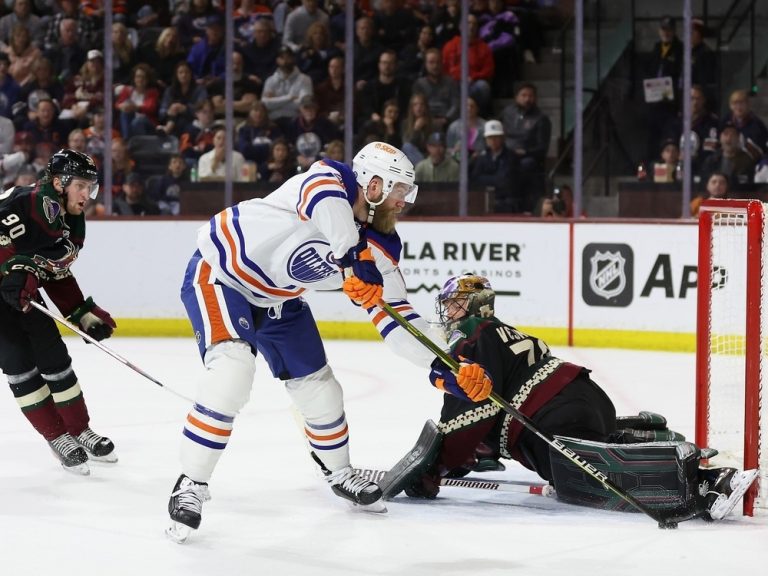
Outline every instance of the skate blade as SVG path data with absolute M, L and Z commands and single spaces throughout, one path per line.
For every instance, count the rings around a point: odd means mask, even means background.
M 362 512 L 382 514 L 387 512 L 387 507 L 381 499 L 368 505 L 360 504 L 348 501 L 349 506 L 354 510 Z
M 73 466 L 66 467 L 62 463 L 62 468 L 69 473 L 82 476 L 86 476 L 90 475 L 90 469 L 87 463 L 84 463 Z
M 88 452 L 89 462 L 94 462 L 108 464 L 118 463 L 118 456 L 113 452 L 104 456 L 95 456 L 89 453 Z
M 184 544 L 191 534 L 193 530 L 192 528 L 179 522 L 171 521 L 171 524 L 165 531 L 166 536 L 171 540 L 178 544 Z
M 738 483 L 731 494 L 726 498 L 720 496 L 709 510 L 710 515 L 713 520 L 721 520 L 732 511 L 752 484 L 758 474 L 758 470 L 748 470 L 740 473 Z

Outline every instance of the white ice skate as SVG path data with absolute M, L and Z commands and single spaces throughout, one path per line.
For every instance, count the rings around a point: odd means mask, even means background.
M 754 469 L 741 472 L 734 470 L 730 478 L 726 478 L 727 484 L 708 509 L 709 514 L 713 520 L 720 520 L 730 513 L 741 499 L 752 484 L 758 474 L 758 469 Z

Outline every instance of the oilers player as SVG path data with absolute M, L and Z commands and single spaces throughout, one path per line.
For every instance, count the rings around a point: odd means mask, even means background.
M 365 308 L 387 343 L 411 360 L 426 367 L 434 358 L 376 308 L 382 297 L 418 326 L 426 328 L 426 323 L 408 305 L 404 282 L 398 268 L 401 245 L 395 229 L 396 215 L 417 196 L 413 165 L 401 151 L 383 142 L 371 142 L 356 154 L 352 168 L 329 159 L 314 162 L 307 171 L 291 178 L 265 198 L 246 201 L 216 214 L 198 233 L 198 250 L 189 262 L 181 293 L 206 369 L 199 383 L 196 399 L 184 425 L 181 453 L 182 472 L 173 488 L 168 507 L 172 523 L 166 534 L 179 543 L 201 524 L 202 503 L 209 499 L 208 482 L 231 435 L 235 416 L 248 400 L 255 369 L 254 356 L 262 354 L 275 377 L 281 379 L 303 420 L 311 452 L 335 494 L 368 511 L 385 511 L 378 485 L 358 476 L 350 465 L 348 428 L 343 405 L 342 390 L 326 360 L 323 345 L 309 307 L 301 296 L 307 290 L 334 290 L 340 288 L 356 304 Z M 482 369 L 475 365 L 467 380 L 483 379 Z

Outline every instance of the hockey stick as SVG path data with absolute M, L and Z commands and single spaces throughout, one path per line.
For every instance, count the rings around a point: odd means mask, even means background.
M 607 475 L 600 471 L 556 438 L 552 438 L 540 431 L 532 421 L 495 392 L 491 392 L 489 399 L 519 422 L 527 429 L 549 445 L 601 484 L 606 489 L 658 522 L 659 528 L 677 528 L 677 521 L 673 518 L 664 517 L 659 511 L 651 509 L 636 498 L 610 481 Z M 408 331 L 417 340 L 436 355 L 439 359 L 455 373 L 459 371 L 459 363 L 382 299 L 378 305 L 402 327 Z
M 464 477 L 462 478 L 442 478 L 440 481 L 440 486 L 456 487 L 504 492 L 508 492 L 538 495 L 549 497 L 555 497 L 555 490 L 550 484 L 499 480 L 487 480 L 474 477 Z M 383 470 L 369 469 L 356 469 L 355 471 L 362 477 L 374 482 L 379 482 L 388 471 Z
M 192 399 L 166 386 L 156 379 L 129 361 L 83 331 L 63 317 L 57 314 L 32 299 L 30 303 L 32 306 L 69 329 L 117 360 L 162 388 L 182 399 L 192 402 Z

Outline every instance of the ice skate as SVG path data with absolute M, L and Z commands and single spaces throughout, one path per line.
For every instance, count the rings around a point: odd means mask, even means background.
M 754 469 L 741 472 L 733 468 L 718 468 L 716 469 L 706 470 L 702 472 L 703 479 L 699 487 L 700 495 L 704 497 L 706 509 L 703 514 L 703 518 L 715 521 L 723 519 L 735 507 L 752 484 L 758 474 L 758 470 Z
M 351 467 L 351 465 L 334 472 L 324 471 L 327 480 L 335 494 L 345 499 L 354 507 L 369 512 L 382 513 L 387 511 L 382 498 L 382 492 L 377 484 L 358 475 Z
M 211 499 L 207 483 L 199 483 L 182 474 L 178 479 L 173 489 L 168 505 L 168 509 L 172 523 L 166 530 L 166 535 L 172 540 L 180 544 L 185 542 L 193 530 L 197 530 L 201 522 L 202 503 Z
M 109 438 L 101 436 L 97 434 L 88 427 L 75 438 L 75 442 L 84 449 L 91 461 L 107 463 L 116 463 L 118 459 L 113 442 Z
M 90 470 L 88 464 L 88 456 L 84 449 L 78 445 L 72 436 L 68 433 L 64 433 L 48 443 L 54 453 L 59 460 L 62 466 L 66 471 L 81 475 L 90 475 Z

